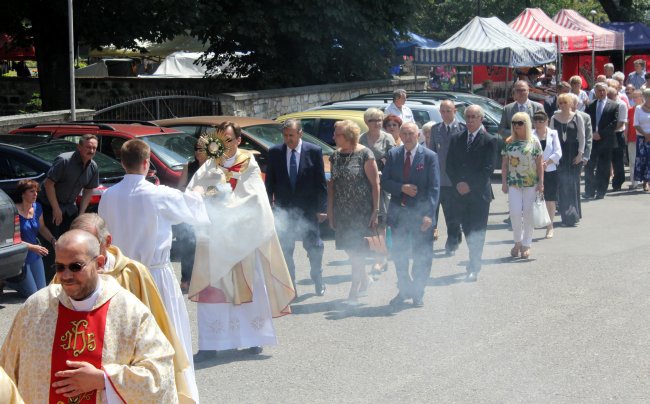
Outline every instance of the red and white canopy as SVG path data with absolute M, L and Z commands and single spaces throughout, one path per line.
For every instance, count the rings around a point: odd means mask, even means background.
M 624 33 L 609 30 L 592 23 L 587 19 L 580 15 L 577 11 L 568 9 L 561 9 L 552 19 L 560 25 L 573 30 L 585 32 L 594 36 L 595 51 L 616 50 L 621 50 L 624 46 Z
M 579 52 L 592 51 L 594 42 L 592 34 L 584 31 L 577 31 L 567 28 L 556 23 L 539 8 L 526 8 L 522 13 L 509 24 L 511 28 L 528 38 L 537 41 L 556 44 L 559 53 Z

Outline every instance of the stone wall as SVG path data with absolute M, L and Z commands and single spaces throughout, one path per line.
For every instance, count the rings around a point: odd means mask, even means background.
M 270 90 L 235 92 L 245 86 L 245 82 L 236 80 L 163 78 L 148 78 L 112 77 L 110 78 L 77 78 L 76 85 L 77 108 L 98 109 L 131 99 L 158 94 L 179 93 L 214 96 L 222 102 L 222 110 L 224 114 L 271 118 L 287 113 L 299 111 L 331 101 L 348 99 L 362 94 L 393 90 L 397 88 L 404 88 L 408 90 L 422 89 L 426 80 L 425 76 L 416 81 L 412 79 L 393 79 L 299 87 Z M 38 78 L 27 78 L 0 77 L 0 116 L 18 114 L 34 93 L 39 92 Z
M 284 114 L 301 111 L 313 107 L 321 105 L 327 102 L 345 100 L 367 93 L 375 93 L 385 91 L 392 91 L 398 88 L 403 88 L 407 90 L 422 89 L 427 81 L 424 77 L 416 81 L 412 78 L 408 79 L 376 80 L 372 81 L 332 84 L 250 92 L 225 93 L 220 95 L 224 115 L 250 116 L 271 119 Z
M 32 124 L 58 122 L 66 122 L 71 120 L 70 115 L 70 110 L 62 110 L 60 111 L 53 111 L 37 113 L 14 115 L 0 116 L 0 135 L 6 134 L 10 131 L 24 125 Z M 75 111 L 77 120 L 92 120 L 95 111 L 90 109 L 79 109 Z

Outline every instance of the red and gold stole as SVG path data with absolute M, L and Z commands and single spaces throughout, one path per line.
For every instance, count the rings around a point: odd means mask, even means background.
M 99 369 L 102 367 L 102 360 L 103 344 L 107 313 L 110 301 L 109 300 L 101 306 L 89 312 L 71 310 L 59 303 L 58 316 L 52 351 L 51 374 L 51 383 L 61 379 L 54 376 L 57 372 L 70 369 L 66 364 L 66 360 L 87 362 Z M 95 403 L 97 391 L 88 392 L 72 398 L 67 398 L 62 394 L 57 394 L 56 389 L 50 386 L 49 404 Z

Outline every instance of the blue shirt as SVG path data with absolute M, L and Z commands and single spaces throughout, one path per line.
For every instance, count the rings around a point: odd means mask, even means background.
M 627 84 L 633 84 L 636 89 L 640 89 L 640 87 L 646 83 L 645 76 L 646 72 L 644 69 L 641 74 L 637 74 L 636 71 L 629 74 L 627 80 Z
M 42 208 L 39 202 L 34 202 L 32 206 L 34 210 L 33 217 L 29 219 L 25 218 L 21 215 L 19 215 L 20 223 L 20 229 L 21 239 L 26 242 L 32 244 L 40 244 L 37 237 L 38 235 L 40 226 L 39 219 L 42 214 Z M 41 257 L 41 256 L 29 250 L 26 256 L 25 263 L 29 264 L 34 262 Z

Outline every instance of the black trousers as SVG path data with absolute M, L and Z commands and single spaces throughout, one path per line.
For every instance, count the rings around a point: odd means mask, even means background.
M 58 239 L 61 235 L 70 229 L 71 224 L 78 215 L 78 213 L 72 214 L 67 214 L 64 212 L 62 216 L 62 222 L 58 225 L 53 224 L 53 215 L 51 206 L 47 204 L 42 204 L 43 212 L 43 218 L 45 226 L 49 229 L 53 236 Z M 51 268 L 55 261 L 55 253 L 54 248 L 50 242 L 50 240 L 45 240 L 44 238 L 40 237 L 42 245 L 48 249 L 49 253 L 43 257 L 43 261 L 45 272 L 46 283 L 50 282 L 54 276 L 55 272 Z
M 612 188 L 615 190 L 620 190 L 622 186 L 625 181 L 625 170 L 624 166 L 625 150 L 627 149 L 626 140 L 623 132 L 618 132 L 615 134 L 617 141 L 617 147 L 612 150 L 612 162 L 614 174 L 612 181 Z
M 612 147 L 602 146 L 598 144 L 593 146 L 591 156 L 585 168 L 585 194 L 590 197 L 597 196 L 604 196 L 608 188 L 612 157 Z
M 481 269 L 482 259 L 489 213 L 490 203 L 482 199 L 476 198 L 471 195 L 461 196 L 456 193 L 454 200 L 456 201 L 456 208 L 459 213 L 459 218 L 466 240 L 469 250 L 469 263 L 466 271 L 478 273 Z
M 301 216 L 301 220 L 297 220 L 293 223 L 289 223 L 283 224 L 282 229 L 278 229 L 278 235 L 283 253 L 292 281 L 295 287 L 295 263 L 293 257 L 296 241 L 301 240 L 304 249 L 306 250 L 310 264 L 310 278 L 317 284 L 322 284 L 322 264 L 324 244 L 320 237 L 320 233 L 319 224 L 314 214 L 312 215 Z
M 181 282 L 190 282 L 191 280 L 193 270 L 196 246 L 196 238 L 193 226 L 185 223 L 182 223 L 174 227 L 176 239 L 175 244 L 176 253 L 181 263 Z
M 462 240 L 461 226 L 457 210 L 454 199 L 455 189 L 450 186 L 442 186 L 440 193 L 440 202 L 436 208 L 436 224 L 438 221 L 440 207 L 442 207 L 447 229 L 447 239 L 445 245 L 445 251 L 454 251 L 458 249 L 458 247 Z

